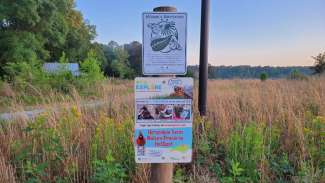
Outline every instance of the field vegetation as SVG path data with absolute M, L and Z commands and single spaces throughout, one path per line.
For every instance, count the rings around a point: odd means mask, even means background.
M 200 118 L 196 110 L 197 105 L 195 100 L 194 127 L 193 131 L 194 143 L 193 163 L 189 164 L 176 164 L 174 172 L 174 182 L 323 182 L 325 178 L 325 135 L 325 91 L 324 78 L 317 77 L 306 80 L 267 80 L 263 82 L 259 80 L 210 80 L 208 94 L 208 117 Z M 29 119 L 23 116 L 11 121 L 1 121 L 0 126 L 0 182 L 147 182 L 150 175 L 149 164 L 135 164 L 132 138 L 133 134 L 134 110 L 133 81 L 110 79 L 98 83 L 88 90 L 94 91 L 85 96 L 72 86 L 67 92 L 49 91 L 35 88 L 36 92 L 32 95 L 18 91 L 10 84 L 3 83 L 1 92 L 11 90 L 11 96 L 0 96 L 6 100 L 3 107 L 11 111 L 18 111 L 24 109 L 24 98 L 34 97 L 34 105 L 49 109 L 34 119 Z M 89 100 L 102 101 L 101 105 L 90 107 L 82 105 Z M 60 109 L 52 110 L 57 105 Z
M 104 44 L 95 41 L 96 33 L 95 26 L 84 20 L 82 13 L 76 9 L 74 0 L 58 0 L 44 1 L 28 0 L 20 1 L 0 0 L 0 7 L 0 182 L 7 183 L 24 182 L 28 183 L 51 182 L 63 183 L 74 182 L 99 182 L 118 183 L 123 182 L 148 183 L 150 175 L 150 166 L 146 164 L 136 164 L 134 160 L 133 135 L 134 117 L 134 103 L 133 78 L 141 75 L 142 49 L 141 43 L 134 41 L 128 44 L 119 44 L 113 41 Z M 313 57 L 316 64 L 312 67 L 269 67 L 231 66 L 209 67 L 209 78 L 225 78 L 230 80 L 210 80 L 208 92 L 208 115 L 203 118 L 199 117 L 197 109 L 197 86 L 195 91 L 193 136 L 194 140 L 193 159 L 192 163 L 175 165 L 173 182 L 177 183 L 188 182 L 198 183 L 269 182 L 325 182 L 325 77 L 325 52 Z M 47 73 L 42 69 L 44 62 L 78 63 L 80 68 L 80 76 L 75 77 L 65 67 L 55 73 Z M 42 109 L 41 113 L 33 118 L 22 115 L 6 120 L 2 120 L 2 113 L 10 113 L 35 109 Z M 198 66 L 188 66 L 188 76 L 197 77 Z

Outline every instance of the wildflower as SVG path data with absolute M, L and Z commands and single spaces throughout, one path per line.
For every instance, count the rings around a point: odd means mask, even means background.
M 72 114 L 76 117 L 79 118 L 81 117 L 81 113 L 78 109 L 77 106 L 72 106 L 71 109 Z

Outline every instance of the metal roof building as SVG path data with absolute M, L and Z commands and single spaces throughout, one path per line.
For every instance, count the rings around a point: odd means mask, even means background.
M 73 76 L 79 76 L 80 74 L 79 68 L 79 64 L 77 63 L 60 63 L 54 62 L 56 63 L 44 63 L 43 65 L 43 69 L 45 72 L 54 74 L 58 72 L 63 69 L 65 69 L 71 72 Z

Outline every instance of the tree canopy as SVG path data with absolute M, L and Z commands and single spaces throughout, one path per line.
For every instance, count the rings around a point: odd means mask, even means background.
M 25 62 L 29 63 L 35 60 L 43 61 L 58 61 L 64 51 L 69 62 L 76 62 L 84 59 L 91 45 L 91 40 L 93 40 L 96 34 L 95 27 L 84 20 L 81 13 L 74 8 L 75 6 L 74 0 L 19 0 L 15 1 L 7 0 L 1 0 L 0 5 L 0 75 L 3 75 L 5 71 L 3 69 L 6 64 L 12 62 Z

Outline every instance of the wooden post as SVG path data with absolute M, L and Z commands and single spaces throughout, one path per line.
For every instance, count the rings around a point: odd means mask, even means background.
M 172 183 L 173 173 L 173 164 L 171 163 L 152 163 L 151 166 L 151 175 L 150 182 L 153 183 Z M 153 9 L 154 12 L 175 12 L 178 10 L 174 7 L 168 6 L 161 6 Z

